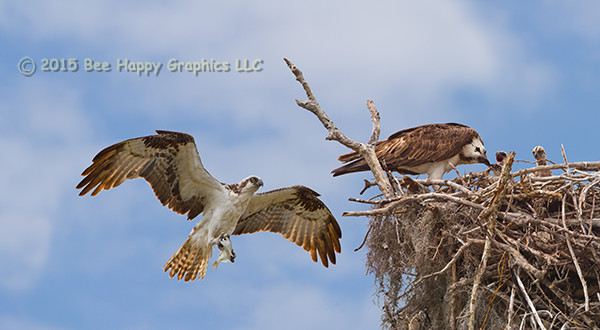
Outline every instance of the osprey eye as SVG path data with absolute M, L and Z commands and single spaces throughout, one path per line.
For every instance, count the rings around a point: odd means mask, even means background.
M 481 153 L 481 149 L 478 147 L 476 147 L 475 150 L 477 153 Z
M 256 181 L 257 181 L 255 177 L 252 177 L 250 180 L 251 183 L 256 183 Z

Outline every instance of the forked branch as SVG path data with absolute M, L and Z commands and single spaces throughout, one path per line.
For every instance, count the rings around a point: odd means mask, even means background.
M 285 57 L 284 60 L 298 81 L 302 86 L 309 100 L 296 100 L 296 103 L 301 107 L 313 113 L 321 122 L 328 131 L 328 135 L 325 140 L 334 140 L 356 152 L 364 158 L 372 172 L 379 188 L 386 198 L 391 198 L 395 196 L 391 185 L 375 153 L 375 146 L 379 138 L 380 130 L 380 116 L 372 100 L 367 100 L 367 107 L 371 115 L 372 127 L 372 132 L 369 142 L 365 143 L 360 143 L 352 140 L 343 134 L 325 112 L 318 103 L 314 94 L 305 79 L 301 70 Z

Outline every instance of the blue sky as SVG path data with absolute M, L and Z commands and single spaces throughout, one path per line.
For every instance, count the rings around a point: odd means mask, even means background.
M 570 161 L 592 161 L 600 159 L 598 141 L 600 68 L 600 5 L 594 1 L 563 2 L 383 1 L 375 4 L 313 1 L 271 3 L 266 1 L 160 2 L 105 1 L 92 2 L 0 1 L 0 265 L 0 329 L 154 329 L 175 328 L 280 329 L 284 323 L 286 329 L 367 329 L 379 326 L 379 315 L 372 277 L 365 275 L 364 252 L 352 252 L 361 242 L 367 226 L 365 218 L 341 218 L 342 211 L 364 209 L 346 200 L 359 194 L 365 175 L 356 174 L 333 178 L 328 173 L 337 166 L 337 156 L 348 151 L 337 143 L 325 141 L 326 132 L 313 115 L 296 106 L 294 99 L 306 97 L 281 58 L 287 57 L 302 69 L 320 103 L 346 135 L 362 142 L 369 138 L 371 126 L 365 100 L 372 98 L 382 117 L 382 139 L 403 128 L 434 122 L 461 122 L 479 130 L 491 157 L 496 150 L 516 150 L 518 159 L 531 160 L 531 148 L 544 145 L 550 160 L 561 161 L 560 144 L 564 144 Z M 144 181 L 134 180 L 94 197 L 78 197 L 74 188 L 94 155 L 104 147 L 124 139 L 151 134 L 156 129 L 183 131 L 194 135 L 205 167 L 220 181 L 232 184 L 254 173 L 264 179 L 263 191 L 301 183 L 321 193 L 343 229 L 342 252 L 336 265 L 327 269 L 311 261 L 309 254 L 275 234 L 264 233 L 234 237 L 237 262 L 209 270 L 205 280 L 186 284 L 168 278 L 161 267 L 185 239 L 194 224 L 162 207 Z M 113 67 L 112 72 L 43 72 L 42 59 L 55 59 L 108 61 Z M 181 61 L 212 60 L 231 63 L 231 72 L 169 72 L 165 66 L 172 57 Z M 162 62 L 163 68 L 158 76 L 143 76 L 115 70 L 117 60 Z M 262 60 L 262 71 L 239 73 L 234 70 L 236 59 Z M 26 55 L 38 64 L 32 77 L 21 76 L 16 65 Z M 462 167 L 461 171 L 482 170 L 481 165 Z

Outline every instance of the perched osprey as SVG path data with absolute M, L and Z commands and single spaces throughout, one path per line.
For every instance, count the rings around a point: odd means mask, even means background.
M 385 162 L 388 169 L 403 174 L 428 174 L 429 179 L 441 179 L 443 175 L 451 170 L 454 165 L 481 163 L 490 166 L 482 140 L 474 129 L 464 125 L 455 123 L 446 123 L 444 124 L 430 124 L 402 130 L 389 136 L 387 140 L 378 142 L 376 146 L 376 155 L 381 162 Z M 369 170 L 365 160 L 356 151 L 339 157 L 338 160 L 347 164 L 332 171 L 333 176 Z
M 534 157 L 536 160 L 537 166 L 543 166 L 547 165 L 546 153 L 545 152 L 544 148 L 540 146 L 537 146 L 533 148 L 532 153 Z M 552 176 L 552 171 L 550 170 L 541 170 L 536 173 L 541 177 Z
M 264 183 L 259 177 L 251 176 L 235 184 L 224 184 L 215 179 L 203 166 L 193 138 L 189 134 L 166 131 L 155 131 L 159 134 L 126 140 L 103 149 L 93 159 L 93 163 L 81 174 L 86 177 L 76 186 L 82 196 L 91 191 L 92 197 L 104 190 L 119 186 L 126 180 L 141 177 L 148 181 L 157 197 L 163 205 L 180 214 L 186 214 L 189 221 L 203 212 L 202 220 L 196 225 L 185 242 L 166 264 L 164 270 L 169 271 L 169 276 L 187 281 L 205 278 L 207 267 L 215 243 L 221 251 L 214 267 L 221 261 L 233 261 L 235 256 L 228 236 L 265 231 L 279 233 L 285 238 L 308 250 L 316 263 L 318 254 L 324 267 L 328 267 L 328 262 L 335 264 L 335 252 L 340 253 L 341 228 L 325 204 L 318 198 L 319 194 L 308 188 L 300 185 L 254 194 Z

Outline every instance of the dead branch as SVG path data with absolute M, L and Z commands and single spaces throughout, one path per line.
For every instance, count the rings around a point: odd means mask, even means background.
M 568 168 L 566 164 L 556 164 L 550 165 L 539 166 L 527 169 L 520 170 L 511 174 L 513 178 L 533 173 L 544 170 L 564 169 Z M 589 171 L 596 171 L 600 170 L 600 161 L 596 161 L 594 162 L 577 162 L 567 164 L 571 168 L 575 168 L 580 170 Z
M 400 206 L 412 202 L 424 202 L 430 200 L 446 200 L 469 206 L 475 208 L 484 209 L 484 207 L 480 205 L 461 198 L 439 193 L 429 193 L 425 194 L 394 198 L 387 200 L 375 202 L 378 204 L 387 204 L 386 206 L 379 208 L 366 211 L 352 211 L 344 212 L 341 216 L 366 216 L 383 215 L 391 212 Z
M 458 260 L 461 256 L 464 251 L 472 244 L 477 243 L 485 243 L 484 241 L 478 240 L 470 239 L 463 245 L 461 247 L 454 255 L 451 261 L 447 263 L 445 267 L 442 269 L 434 273 L 429 274 L 422 277 L 415 282 L 415 285 L 419 284 L 422 281 L 426 279 L 434 276 L 438 276 L 444 273 L 449 270 L 451 266 L 455 265 Z
M 568 248 L 574 265 L 577 271 L 583 289 L 585 300 L 585 312 L 589 311 L 589 298 L 586 281 L 584 277 L 576 255 L 574 251 L 571 243 L 571 239 L 568 233 L 566 235 L 566 243 Z M 562 209 L 561 213 L 562 213 L 563 226 L 566 230 L 566 218 L 565 213 L 566 195 L 562 202 Z
M 509 303 L 507 321 L 505 330 L 510 330 L 512 329 L 512 325 L 511 325 L 513 317 L 515 301 L 515 291 L 514 287 L 515 286 L 511 287 L 511 293 Z
M 481 279 L 486 269 L 489 255 L 490 245 L 490 237 L 488 236 L 485 241 L 484 248 L 481 259 L 481 262 L 475 274 L 474 279 L 470 301 L 469 318 L 469 330 L 475 330 L 475 315 L 477 299 L 478 290 L 481 283 Z
M 372 172 L 379 188 L 386 198 L 392 198 L 394 195 L 391 185 L 375 153 L 375 146 L 379 138 L 380 130 L 380 116 L 372 100 L 367 100 L 367 107 L 370 113 L 372 124 L 372 132 L 368 143 L 359 143 L 350 139 L 341 132 L 321 107 L 317 101 L 315 96 L 305 79 L 301 70 L 285 57 L 284 60 L 298 81 L 302 86 L 309 100 L 296 100 L 297 105 L 313 113 L 321 122 L 328 132 L 327 140 L 334 140 L 358 153 L 364 158 Z
M 518 285 L 521 290 L 522 293 L 526 300 L 529 307 L 535 318 L 535 320 L 540 328 L 545 330 L 546 328 L 541 320 L 541 319 L 537 310 L 530 297 L 520 277 L 520 275 L 517 270 L 517 272 L 515 275 L 516 280 Z
M 375 182 L 371 182 L 365 179 L 363 180 L 365 185 L 363 189 L 359 193 L 359 195 L 362 195 L 365 191 L 371 187 L 376 186 L 377 186 L 377 183 Z
M 367 241 L 367 239 L 372 228 L 372 226 L 369 226 L 369 228 L 366 233 L 364 238 L 363 241 L 360 246 L 354 249 L 354 252 L 356 252 L 360 250 L 364 246 Z

